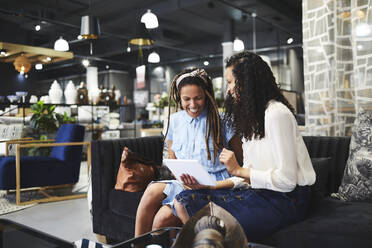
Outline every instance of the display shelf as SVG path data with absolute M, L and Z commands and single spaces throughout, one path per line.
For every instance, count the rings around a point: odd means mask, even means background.
M 70 110 L 71 116 L 75 117 L 77 122 L 87 127 L 86 132 L 101 132 L 118 130 L 119 131 L 133 131 L 133 136 L 136 137 L 136 124 L 134 118 L 135 108 L 135 104 L 69 104 L 61 103 L 59 104 L 45 103 L 45 105 L 53 105 L 57 107 L 68 107 Z M 0 116 L 0 120 L 10 123 L 22 123 L 25 125 L 29 123 L 30 117 L 30 107 L 34 104 L 30 103 L 13 103 L 7 102 L 5 103 L 0 103 L 0 109 L 4 111 Z M 110 124 L 111 119 L 110 114 L 113 113 L 117 113 L 119 121 L 123 127 L 115 129 L 106 127 Z M 18 114 L 14 115 L 9 115 L 16 110 Z M 129 108 L 129 119 L 127 116 L 121 117 L 127 114 Z M 105 125 L 102 127 L 96 127 L 97 124 Z M 84 116 L 77 113 L 80 111 L 85 114 Z M 127 120 L 131 120 L 131 122 L 126 122 Z

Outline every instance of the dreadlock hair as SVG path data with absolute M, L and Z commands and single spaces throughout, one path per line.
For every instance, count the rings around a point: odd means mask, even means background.
M 224 120 L 246 139 L 248 140 L 255 139 L 261 139 L 265 137 L 265 121 L 264 121 L 266 109 L 270 100 L 275 100 L 282 103 L 288 107 L 294 115 L 294 109 L 289 103 L 280 91 L 280 89 L 276 82 L 270 67 L 263 61 L 261 57 L 253 53 L 245 51 L 232 56 L 226 60 L 226 68 L 232 67 L 232 72 L 235 79 L 235 90 L 236 100 L 229 94 L 226 99 L 224 105 L 225 111 Z
M 182 110 L 180 92 L 183 87 L 187 85 L 196 85 L 200 87 L 205 94 L 206 99 L 205 102 L 206 114 L 207 112 L 205 135 L 205 140 L 207 151 L 208 156 L 208 160 L 211 160 L 211 155 L 209 145 L 209 139 L 211 135 L 213 141 L 214 159 L 214 164 L 217 157 L 218 152 L 225 146 L 225 142 L 222 136 L 221 125 L 221 121 L 220 116 L 218 111 L 218 107 L 214 97 L 214 91 L 212 81 L 205 71 L 194 68 L 192 69 L 185 69 L 180 73 L 175 76 L 171 84 L 170 88 L 170 92 L 168 100 L 169 104 L 173 99 L 175 103 L 175 111 L 177 112 L 179 105 Z M 164 138 L 165 139 L 168 133 L 169 126 L 170 120 L 170 103 L 168 107 L 168 122 L 166 132 Z M 177 84 L 177 80 L 183 75 L 191 72 L 195 75 L 186 76 Z

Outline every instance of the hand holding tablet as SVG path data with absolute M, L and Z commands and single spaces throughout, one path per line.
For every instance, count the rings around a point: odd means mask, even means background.
M 216 181 L 205 169 L 197 160 L 172 159 L 164 159 L 163 162 L 171 171 L 180 182 L 182 182 L 183 181 L 179 178 L 183 174 L 188 174 L 192 176 L 197 180 L 199 184 L 203 185 L 214 186 L 216 185 Z

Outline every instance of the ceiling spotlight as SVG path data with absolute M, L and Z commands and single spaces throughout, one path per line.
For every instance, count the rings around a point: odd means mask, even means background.
M 25 74 L 25 78 L 28 78 L 28 74 Z
M 82 35 L 78 35 L 77 38 L 79 40 L 83 39 Z
M 106 69 L 109 69 L 110 68 L 109 65 L 106 65 Z
M 128 46 L 126 50 L 128 53 L 131 52 L 131 48 L 128 44 Z
M 82 62 L 83 66 L 88 67 L 90 64 L 89 60 L 85 59 L 83 59 Z
M 63 40 L 62 35 L 57 41 L 56 39 L 54 46 L 54 50 L 59 51 L 67 51 L 69 50 L 69 46 L 68 42 L 64 39 Z
M 153 14 L 149 8 L 146 13 L 143 16 L 142 14 L 141 21 L 143 23 L 145 23 L 146 29 L 153 29 L 158 27 L 159 25 L 157 17 L 154 13 Z
M 289 44 L 293 43 L 294 39 L 291 37 L 287 39 L 287 44 Z
M 160 62 L 160 58 L 159 54 L 154 51 L 153 52 L 149 54 L 148 58 L 148 62 L 151 63 L 158 63 Z
M 41 63 L 37 63 L 36 65 L 35 63 L 35 69 L 38 70 L 42 70 L 43 69 L 43 65 Z
M 210 65 L 209 64 L 209 61 L 207 60 L 206 60 L 202 63 L 206 66 Z
M 244 50 L 244 44 L 242 40 L 241 40 L 237 37 L 236 37 L 233 43 L 233 49 L 235 52 L 239 52 Z
M 41 26 L 39 25 L 35 25 L 35 29 L 36 31 L 40 31 L 41 30 Z

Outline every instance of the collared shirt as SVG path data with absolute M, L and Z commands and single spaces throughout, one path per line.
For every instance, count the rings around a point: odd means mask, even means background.
M 298 185 L 302 186 L 315 184 L 315 174 L 306 146 L 300 133 L 294 116 L 288 108 L 280 102 L 271 100 L 265 112 L 265 137 L 261 139 L 246 140 L 243 136 L 242 142 L 243 154 L 243 167 L 250 168 L 250 180 L 252 188 L 260 188 L 284 192 L 290 192 Z M 249 187 L 242 178 L 236 177 L 228 178 L 234 182 L 234 188 Z
M 199 161 L 209 173 L 214 173 L 227 169 L 223 164 L 221 164 L 217 155 L 215 163 L 214 162 L 213 140 L 211 136 L 209 139 L 209 147 L 211 158 L 211 160 L 208 160 L 207 153 L 207 149 L 205 140 L 206 118 L 206 111 L 205 108 L 198 117 L 194 118 L 188 115 L 186 111 L 183 110 L 173 114 L 170 117 L 170 121 L 168 133 L 166 139 L 172 141 L 172 145 L 171 149 L 175 152 L 176 157 L 179 159 L 193 159 Z M 225 143 L 227 144 L 234 134 L 232 130 L 223 124 L 222 129 L 223 137 L 225 137 Z M 164 135 L 167 127 L 165 125 L 163 132 Z

